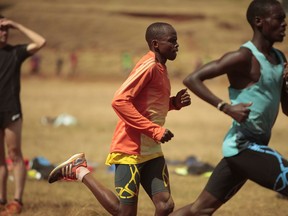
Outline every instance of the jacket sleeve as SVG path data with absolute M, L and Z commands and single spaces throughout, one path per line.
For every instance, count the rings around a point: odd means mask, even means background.
M 131 127 L 138 130 L 142 133 L 155 140 L 156 141 L 160 141 L 166 129 L 152 122 L 148 119 L 139 113 L 133 104 L 133 100 L 149 82 L 152 77 L 152 69 L 139 74 L 130 75 L 128 78 L 116 92 L 112 101 L 112 106 L 119 118 Z

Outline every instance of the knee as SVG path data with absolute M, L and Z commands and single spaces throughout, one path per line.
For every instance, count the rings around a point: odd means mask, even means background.
M 155 205 L 156 209 L 156 215 L 168 215 L 172 212 L 173 212 L 175 206 L 174 202 L 171 197 L 170 199 L 165 202 L 164 201 L 160 202 Z
M 20 150 L 19 152 L 19 150 L 15 148 L 12 148 L 8 150 L 8 156 L 11 160 L 14 164 L 15 163 L 19 162 L 23 160 L 22 155 Z
M 190 206 L 189 213 L 190 211 L 190 215 L 204 215 L 211 216 L 216 210 L 216 208 L 210 207 L 202 208 L 198 208 L 194 205 L 193 204 Z

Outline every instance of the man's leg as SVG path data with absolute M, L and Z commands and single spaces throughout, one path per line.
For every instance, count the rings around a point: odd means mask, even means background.
M 220 201 L 215 197 L 204 189 L 194 203 L 189 204 L 173 212 L 170 216 L 209 216 L 213 214 L 217 209 L 221 207 L 223 203 Z
M 82 181 L 89 189 L 93 194 L 98 201 L 111 215 L 124 216 L 124 215 L 135 216 L 137 215 L 137 203 L 135 204 L 126 205 L 124 204 L 120 204 L 120 202 L 118 198 L 112 191 L 108 189 L 93 177 L 91 173 L 88 173 L 88 174 L 84 176 Z
M 227 159 L 223 158 L 218 164 L 215 168 L 205 187 L 196 200 L 196 201 L 181 208 L 171 214 L 171 216 L 210 216 L 226 202 L 236 194 L 239 190 L 245 183 L 247 179 L 241 175 L 241 173 L 236 169 L 232 169 L 228 164 Z
M 233 158 L 229 159 L 231 164 L 236 167 L 244 173 L 247 178 L 266 188 L 273 190 L 282 194 L 288 197 L 288 176 L 287 178 L 288 170 L 288 161 L 283 156 L 273 149 L 268 146 L 253 144 L 248 147 L 248 149 L 240 153 L 236 160 Z
M 22 152 L 21 146 L 22 124 L 22 119 L 18 119 L 17 121 L 13 122 L 5 128 L 5 141 L 7 145 L 8 155 L 8 157 L 12 160 L 13 164 L 15 187 L 14 199 L 20 201 L 21 204 L 22 200 L 24 189 L 26 177 L 26 168 L 23 157 Z
M 152 200 L 155 206 L 155 216 L 164 216 L 168 215 L 173 211 L 174 207 L 174 202 L 171 195 L 169 178 L 169 174 L 168 169 L 164 157 L 160 157 L 153 159 L 143 163 L 141 170 L 141 185 Z
M 7 200 L 7 185 L 8 171 L 5 159 L 5 151 L 4 134 L 4 130 L 0 129 L 0 205 L 4 206 L 6 204 Z
M 80 177 L 84 172 L 83 176 L 82 181 L 89 189 L 93 194 L 98 201 L 111 215 L 124 216 L 137 216 L 137 209 L 139 186 L 139 171 L 137 165 L 116 165 L 115 176 L 115 187 L 117 194 L 118 192 L 118 197 L 111 191 L 93 177 L 91 173 L 86 174 L 85 167 L 78 167 L 77 171 Z
M 139 181 L 139 173 L 136 165 L 117 165 L 115 173 L 115 187 L 119 197 L 120 197 L 121 201 L 119 199 L 112 191 L 107 188 L 93 177 L 93 176 L 87 168 L 87 164 L 84 153 L 79 153 L 74 155 L 64 162 L 59 165 L 53 170 L 51 172 L 48 178 L 48 182 L 51 183 L 61 180 L 77 180 L 83 182 L 87 188 L 91 191 L 100 204 L 112 215 L 119 216 L 137 216 L 137 209 Z
M 160 192 L 152 196 L 152 200 L 155 206 L 155 212 L 154 216 L 165 216 L 170 214 L 173 210 L 175 205 L 171 195 L 170 192 Z

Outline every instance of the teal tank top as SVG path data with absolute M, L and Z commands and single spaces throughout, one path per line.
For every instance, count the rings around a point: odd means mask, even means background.
M 231 87 L 228 88 L 229 92 L 229 97 L 232 104 L 247 103 L 251 102 L 254 103 L 250 107 L 250 113 L 248 119 L 243 123 L 239 123 L 233 120 L 231 127 L 225 137 L 223 143 L 222 150 L 224 157 L 229 157 L 237 154 L 253 143 L 261 145 L 268 145 L 271 135 L 271 131 L 277 117 L 279 111 L 280 99 L 283 80 L 284 60 L 279 50 L 273 49 L 277 56 L 280 60 L 280 64 L 276 65 L 271 64 L 266 58 L 254 45 L 251 41 L 249 41 L 241 46 L 250 49 L 252 53 L 258 61 L 260 65 L 260 70 L 261 74 L 258 82 L 244 89 L 238 90 Z

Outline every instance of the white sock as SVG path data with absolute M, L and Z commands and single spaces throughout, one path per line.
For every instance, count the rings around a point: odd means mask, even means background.
M 80 166 L 80 168 L 79 166 L 76 170 L 76 177 L 78 181 L 82 182 L 83 178 L 86 174 L 90 173 L 89 169 L 85 167 Z

